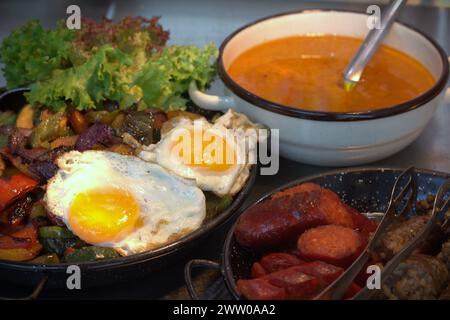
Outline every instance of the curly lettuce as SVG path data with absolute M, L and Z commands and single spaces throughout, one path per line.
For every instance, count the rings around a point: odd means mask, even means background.
M 132 82 L 127 76 L 127 69 L 131 66 L 133 61 L 125 54 L 118 49 L 105 45 L 98 50 L 92 57 L 83 64 L 62 70 L 55 70 L 51 78 L 47 80 L 35 82 L 30 87 L 30 92 L 26 93 L 26 97 L 32 105 L 45 106 L 56 111 L 60 111 L 65 109 L 67 105 L 74 105 L 78 110 L 95 109 L 101 105 L 106 99 L 117 101 L 124 108 L 130 107 L 134 103 L 140 98 L 140 94 L 134 94 L 134 90 L 128 86 Z
M 218 54 L 216 48 L 211 45 L 202 49 L 192 46 L 174 46 L 166 48 L 159 54 L 149 59 L 144 64 L 138 63 L 136 58 L 126 54 L 119 49 L 105 44 L 91 57 L 84 64 L 63 70 L 55 70 L 50 79 L 36 82 L 30 86 L 30 92 L 26 94 L 28 100 L 32 105 L 48 107 L 56 111 L 64 110 L 67 105 L 73 105 L 77 110 L 101 109 L 105 100 L 117 101 L 121 109 L 126 109 L 136 104 L 139 110 L 155 107 L 165 110 L 179 110 L 185 108 L 187 100 L 183 96 L 187 92 L 190 81 L 197 81 L 200 88 L 205 88 L 215 75 L 215 69 L 210 60 Z
M 186 98 L 189 85 L 194 80 L 201 89 L 205 89 L 215 76 L 216 72 L 213 62 L 218 53 L 215 45 L 209 45 L 202 49 L 194 46 L 165 46 L 169 33 L 160 26 L 157 18 L 128 17 L 117 23 L 105 19 L 98 23 L 83 19 L 82 30 L 70 31 L 59 24 L 55 30 L 44 30 L 37 21 L 32 21 L 15 31 L 5 39 L 0 49 L 1 59 L 5 65 L 4 72 L 9 87 L 29 85 L 30 91 L 26 96 L 30 104 L 37 107 L 43 107 L 62 112 L 68 105 L 79 110 L 102 109 L 104 101 L 117 101 L 121 109 L 136 108 L 140 110 L 154 107 L 166 110 L 183 110 L 187 102 Z
M 137 75 L 134 83 L 142 89 L 143 94 L 143 98 L 142 102 L 139 106 L 140 110 L 149 107 L 157 107 L 167 111 L 184 109 L 186 105 L 187 100 L 183 95 L 188 91 L 189 85 L 192 81 L 196 81 L 200 89 L 205 89 L 215 76 L 216 72 L 215 66 L 211 62 L 217 55 L 217 49 L 213 44 L 209 44 L 202 49 L 194 46 L 173 46 L 165 48 L 158 56 L 148 60 Z
M 74 32 L 64 27 L 60 23 L 55 30 L 44 30 L 38 21 L 32 20 L 14 31 L 3 42 L 0 48 L 0 60 L 4 65 L 3 71 L 6 80 L 8 88 L 12 88 L 29 84 L 38 81 L 44 80 L 49 78 L 54 70 L 64 68 L 71 65 L 70 58 L 72 47 L 71 42 L 74 38 Z

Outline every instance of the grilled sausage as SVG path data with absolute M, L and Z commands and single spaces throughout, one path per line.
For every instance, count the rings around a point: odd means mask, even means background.
M 236 227 L 235 234 L 236 240 L 243 246 L 256 250 L 261 251 L 282 246 L 294 246 L 298 236 L 306 230 L 320 225 L 333 224 L 345 226 L 351 228 L 355 226 L 352 214 L 336 194 L 315 184 L 308 183 L 297 186 L 276 194 L 270 198 L 248 209 L 240 218 Z
M 346 227 L 331 225 L 321 226 L 308 230 L 299 237 L 297 246 L 302 258 L 309 260 L 318 260 L 342 267 L 348 267 L 361 253 L 364 249 L 367 243 L 366 239 L 357 231 Z
M 252 266 L 251 271 L 251 278 L 253 279 L 261 277 L 266 275 L 267 273 L 267 272 L 264 268 L 259 262 L 255 262 Z
M 252 300 L 282 300 L 287 298 L 286 289 L 282 288 L 272 285 L 267 278 L 257 278 L 259 279 L 243 280 L 238 280 L 236 284 L 238 292 L 247 299 Z
M 263 257 L 260 261 L 261 265 L 267 273 L 271 273 L 304 263 L 304 262 L 297 257 L 293 255 L 286 253 L 272 253 Z
M 354 228 L 359 231 L 368 238 L 372 233 L 376 231 L 378 224 L 368 218 L 357 210 L 351 207 L 346 205 L 346 206 L 348 210 L 351 214 L 353 219 L 354 224 Z
M 315 296 L 343 273 L 343 269 L 320 261 L 316 261 L 307 263 L 307 262 L 260 277 L 256 279 L 246 280 L 238 280 L 237 285 L 238 290 L 242 295 L 248 299 L 256 300 L 265 299 L 309 299 Z M 349 289 L 347 296 L 351 296 L 355 294 L 355 288 L 360 288 L 354 284 Z

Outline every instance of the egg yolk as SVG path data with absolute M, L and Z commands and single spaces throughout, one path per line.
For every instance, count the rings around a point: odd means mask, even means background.
M 77 194 L 74 198 L 69 209 L 68 220 L 71 230 L 83 240 L 91 244 L 95 244 L 114 241 L 120 241 L 137 228 L 140 221 L 140 215 L 138 203 L 132 195 L 124 190 L 116 188 L 107 188 L 109 189 L 91 190 Z
M 230 145 L 224 138 L 216 134 L 210 134 L 206 136 L 204 131 L 196 130 L 198 131 L 190 130 L 190 135 L 186 137 L 190 142 L 184 143 L 185 136 L 181 135 L 179 138 L 179 142 L 181 142 L 182 146 L 179 151 L 180 158 L 188 160 L 183 162 L 192 167 L 203 168 L 212 171 L 221 172 L 229 170 L 234 164 L 236 162 L 234 149 Z M 200 139 L 195 139 L 197 134 Z

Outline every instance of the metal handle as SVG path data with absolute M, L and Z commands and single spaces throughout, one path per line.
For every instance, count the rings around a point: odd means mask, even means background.
M 193 300 L 201 300 L 201 298 L 194 287 L 192 277 L 192 269 L 195 267 L 200 267 L 211 268 L 215 269 L 220 270 L 220 265 L 216 262 L 208 260 L 200 259 L 196 259 L 189 261 L 186 265 L 184 269 L 184 276 L 187 289 L 190 296 Z
M 202 108 L 210 110 L 219 111 L 224 111 L 230 108 L 235 108 L 235 103 L 234 98 L 230 96 L 221 96 L 209 95 L 202 92 L 197 88 L 195 81 L 190 84 L 189 91 L 189 95 L 191 99 L 194 103 Z
M 45 275 L 38 283 L 31 293 L 30 295 L 23 297 L 16 298 L 8 297 L 0 297 L 0 300 L 34 300 L 39 296 L 48 280 L 49 276 L 47 275 Z
M 381 19 L 379 28 L 374 28 L 370 30 L 363 43 L 344 71 L 343 76 L 345 84 L 351 89 L 360 79 L 364 69 L 390 29 L 397 16 L 406 3 L 406 0 L 391 0 L 391 2 L 387 8 L 382 12 L 380 19 Z

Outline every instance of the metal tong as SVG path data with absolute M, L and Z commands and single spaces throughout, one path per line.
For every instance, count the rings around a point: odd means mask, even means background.
M 375 251 L 390 225 L 398 219 L 407 215 L 411 210 L 416 202 L 417 191 L 414 167 L 410 167 L 398 176 L 395 182 L 388 207 L 374 235 L 365 249 L 358 258 L 344 273 L 317 296 L 316 295 L 315 300 L 341 299 L 348 288 Z M 415 236 L 412 240 L 385 265 L 381 275 L 381 282 L 388 278 L 398 265 L 401 262 L 406 258 L 421 244 L 425 241 L 432 230 L 441 222 L 440 226 L 444 231 L 448 226 L 450 218 L 445 219 L 445 213 L 450 203 L 449 190 L 450 192 L 450 178 L 439 189 L 435 199 L 431 218 L 420 233 Z M 358 300 L 368 299 L 379 290 L 370 290 L 366 286 L 351 299 Z

